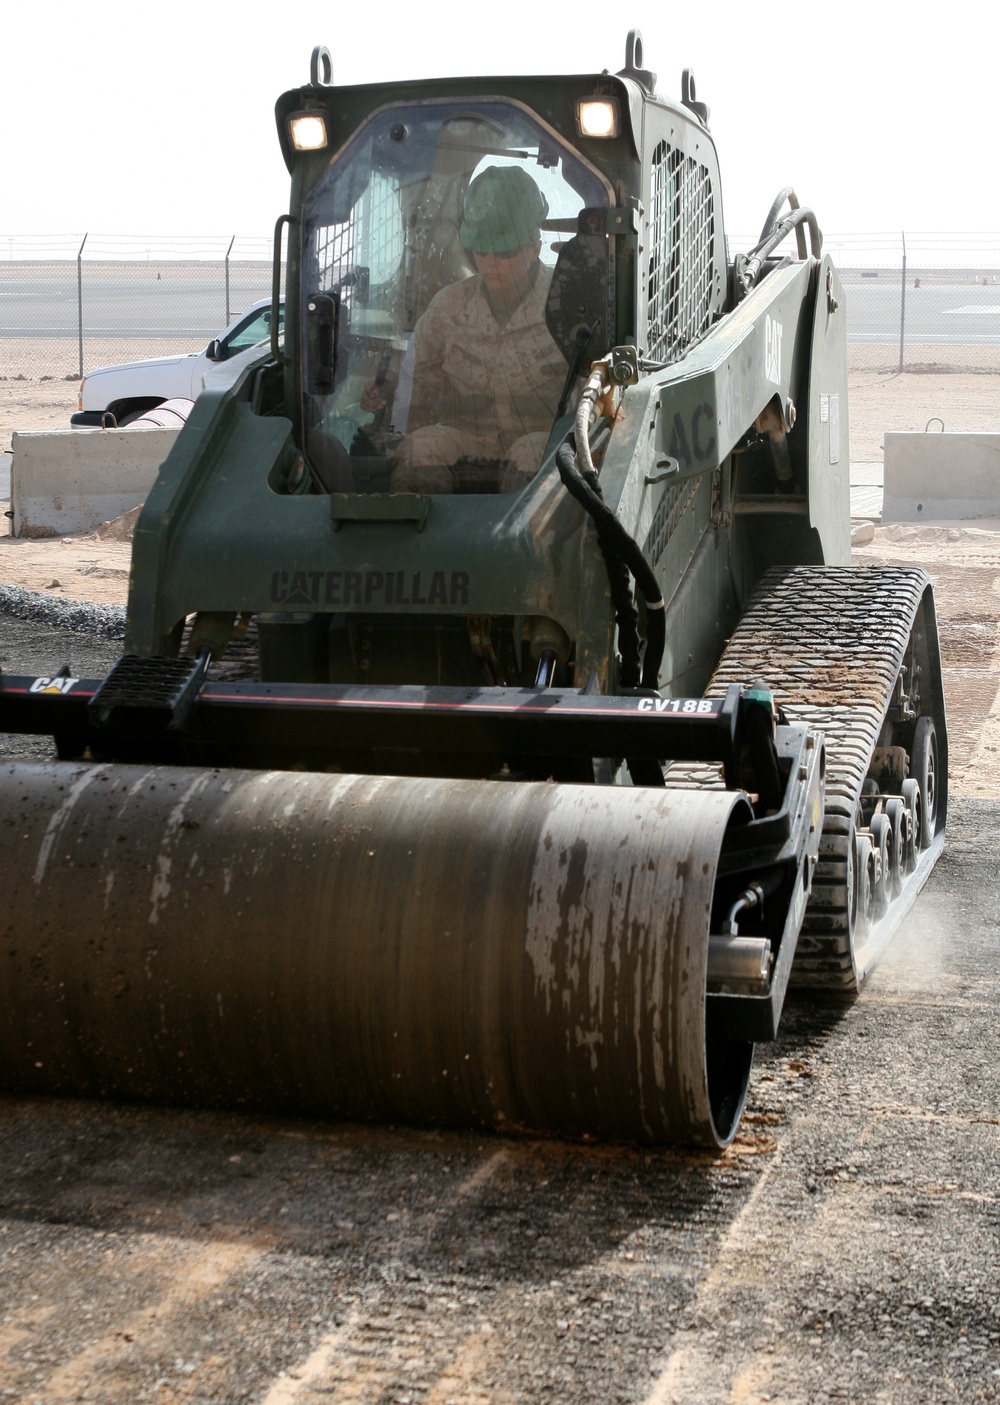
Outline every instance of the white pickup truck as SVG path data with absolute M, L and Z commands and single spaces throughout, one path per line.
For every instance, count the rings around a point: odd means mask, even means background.
M 195 400 L 203 387 L 206 375 L 213 366 L 269 338 L 271 334 L 272 303 L 269 298 L 256 303 L 231 324 L 202 351 L 155 358 L 101 368 L 88 373 L 81 382 L 77 412 L 70 417 L 73 427 L 102 426 L 109 412 L 120 427 L 163 402 L 176 399 Z M 279 308 L 279 316 L 283 319 L 283 308 Z

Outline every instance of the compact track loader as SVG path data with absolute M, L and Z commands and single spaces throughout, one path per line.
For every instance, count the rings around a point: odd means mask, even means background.
M 199 397 L 136 525 L 124 657 L 106 679 L 3 677 L 0 731 L 52 734 L 61 759 L 0 769 L 3 961 L 0 1066 L 6 1089 L 183 1101 L 563 1134 L 727 1144 L 737 1129 L 756 1042 L 774 1037 L 789 982 L 856 989 L 928 875 L 943 843 L 948 762 L 933 594 L 919 570 L 851 570 L 844 294 L 813 214 L 782 190 L 748 254 L 727 254 L 716 152 L 689 72 L 678 103 L 658 98 L 635 30 L 620 73 L 334 86 L 327 51 L 314 52 L 311 82 L 279 99 L 276 118 L 292 194 L 275 234 L 274 301 L 285 291 L 284 334 L 231 362 Z

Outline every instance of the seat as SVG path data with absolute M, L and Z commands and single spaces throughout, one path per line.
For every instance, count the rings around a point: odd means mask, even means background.
M 581 231 L 569 239 L 559 250 L 545 310 L 545 324 L 571 367 L 574 363 L 583 344 L 589 361 L 605 355 L 611 330 L 608 308 L 608 257 L 607 238 L 602 234 Z M 581 213 L 581 224 L 588 212 Z

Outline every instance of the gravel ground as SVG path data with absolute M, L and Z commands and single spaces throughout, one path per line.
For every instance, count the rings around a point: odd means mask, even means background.
M 125 610 L 122 605 L 106 605 L 64 599 L 47 592 L 41 592 L 0 584 L 0 615 L 9 619 L 38 624 L 56 629 L 61 636 L 73 634 L 119 641 L 124 638 Z M 81 647 L 81 640 L 76 640 L 77 648 Z M 60 642 L 65 648 L 65 642 L 60 637 Z
M 839 1401 L 892 1405 L 1000 1399 L 1000 1115 L 997 1103 L 998 804 L 966 798 L 953 805 L 948 849 L 916 909 L 859 1001 L 830 1004 L 792 997 L 777 1042 L 759 1054 L 740 1136 L 723 1156 L 564 1144 L 352 1124 L 326 1125 L 209 1112 L 0 1097 L 0 1401 L 278 1405 L 634 1401 L 651 1405 Z M 8 670 L 50 672 L 56 659 L 83 676 L 103 673 L 118 644 L 57 624 L 0 613 L 0 661 Z

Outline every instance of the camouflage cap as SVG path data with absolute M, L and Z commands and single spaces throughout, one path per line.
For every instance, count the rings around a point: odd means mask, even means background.
M 465 201 L 463 221 L 460 234 L 463 245 L 473 254 L 508 253 L 537 241 L 540 236 L 540 226 L 548 211 L 548 203 L 530 175 L 518 166 L 493 166 L 480 173 L 470 184 Z

